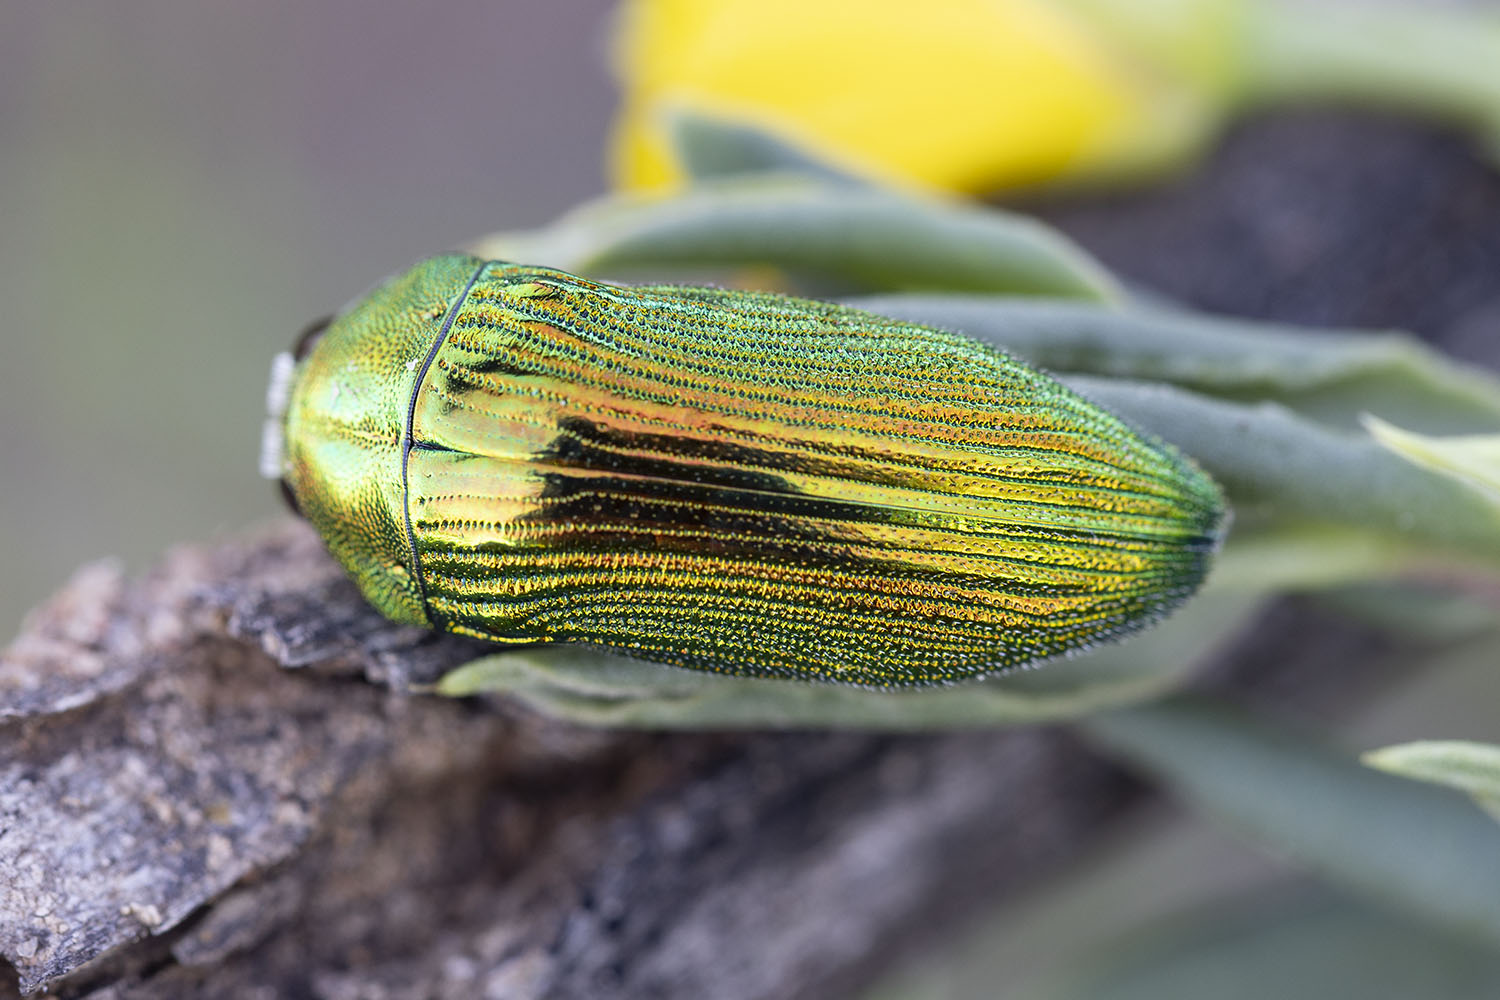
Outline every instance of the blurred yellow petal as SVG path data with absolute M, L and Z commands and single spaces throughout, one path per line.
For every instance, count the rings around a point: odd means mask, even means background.
M 1144 92 L 1127 67 L 1066 6 L 1028 0 L 866 0 L 858 4 L 820 0 L 630 0 L 623 14 L 618 54 L 625 100 L 613 150 L 616 179 L 626 187 L 660 187 L 678 179 L 662 117 L 678 107 L 761 124 L 823 155 L 884 179 L 930 187 L 970 191 L 1031 183 L 1066 173 L 1076 162 L 1108 153 L 1148 115 Z
M 674 111 L 726 118 L 763 129 L 845 169 L 891 183 L 979 193 L 1040 182 L 1118 180 L 1182 165 L 1214 137 L 1231 112 L 1281 102 L 1332 101 L 1422 114 L 1474 130 L 1487 150 L 1500 157 L 1500 20 L 1492 12 L 1292 0 L 851 0 L 625 0 L 617 51 L 623 98 L 612 151 L 615 180 L 624 187 L 664 187 L 681 179 L 665 123 Z

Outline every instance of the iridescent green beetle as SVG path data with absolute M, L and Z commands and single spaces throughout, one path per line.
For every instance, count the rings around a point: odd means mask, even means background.
M 1180 453 L 1131 429 L 1046 376 L 971 339 L 826 303 L 699 287 L 626 287 L 590 281 L 564 272 L 453 255 L 434 258 L 378 288 L 284 360 L 273 400 L 265 462 L 374 605 L 390 618 L 504 643 L 581 642 L 676 666 L 757 676 L 820 678 L 873 686 L 929 685 L 1024 665 L 1142 628 L 1195 590 L 1219 539 L 1224 504 L 1216 485 Z

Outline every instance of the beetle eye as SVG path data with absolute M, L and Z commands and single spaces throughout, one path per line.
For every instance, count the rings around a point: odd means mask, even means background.
M 305 519 L 305 517 L 298 503 L 294 493 L 285 479 L 283 478 L 277 480 L 278 485 L 283 499 L 292 512 L 296 515 Z
M 321 318 L 308 325 L 299 335 L 295 343 L 293 354 L 294 359 L 299 362 L 305 359 L 332 321 L 334 317 L 330 315 Z

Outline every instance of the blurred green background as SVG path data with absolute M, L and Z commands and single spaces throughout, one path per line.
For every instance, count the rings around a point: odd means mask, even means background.
M 603 188 L 602 149 L 613 97 L 605 56 L 610 0 L 567 3 L 372 5 L 353 2 L 210 5 L 174 0 L 85 3 L 0 5 L 0 298 L 5 303 L 0 393 L 0 457 L 7 485 L 0 495 L 0 632 L 13 636 L 24 614 L 85 561 L 113 554 L 138 570 L 169 544 L 232 532 L 280 512 L 280 500 L 256 474 L 265 369 L 303 326 L 415 259 L 499 228 L 537 224 Z

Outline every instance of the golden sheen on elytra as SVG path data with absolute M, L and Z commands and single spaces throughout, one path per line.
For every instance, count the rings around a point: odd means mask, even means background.
M 969 338 L 822 302 L 704 287 L 606 285 L 556 270 L 450 255 L 427 260 L 346 310 L 303 347 L 274 406 L 269 467 L 374 605 L 390 618 L 502 643 L 580 642 L 679 667 L 756 676 L 819 678 L 873 686 L 926 685 L 1003 670 L 1135 632 L 1184 600 L 1200 583 L 1220 536 L 1224 504 L 1215 483 L 1175 449 L 1139 433 L 1041 373 Z

